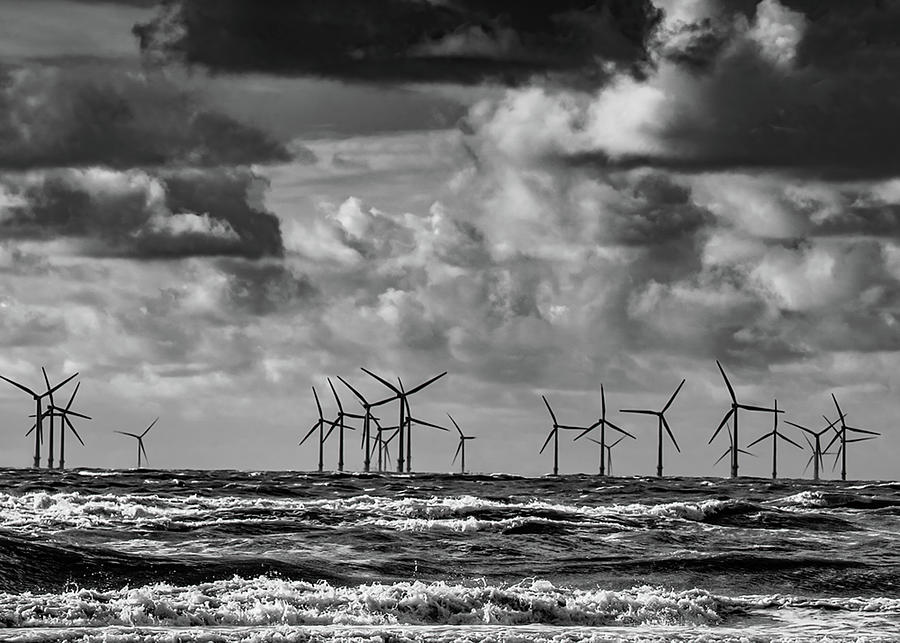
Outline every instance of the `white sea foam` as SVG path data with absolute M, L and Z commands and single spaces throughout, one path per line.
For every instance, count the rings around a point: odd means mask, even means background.
M 200 626 L 340 625 L 462 625 L 471 624 L 517 625 L 536 624 L 593 626 L 655 624 L 717 624 L 733 606 L 730 600 L 718 598 L 702 590 L 676 591 L 647 586 L 618 591 L 568 589 L 540 580 L 506 586 L 411 582 L 340 587 L 321 582 L 315 584 L 262 577 L 247 579 L 238 578 L 184 587 L 160 584 L 104 592 L 85 589 L 57 594 L 0 594 L 0 624 L 7 627 Z
M 242 496 L 207 497 L 192 495 L 174 497 L 151 494 L 88 494 L 73 492 L 51 493 L 40 491 L 13 495 L 0 492 L 0 527 L 32 533 L 36 527 L 49 532 L 74 528 L 119 528 L 123 526 L 146 528 L 194 527 L 289 520 L 315 524 L 320 515 L 358 525 L 374 525 L 384 529 L 453 531 L 502 530 L 529 522 L 554 523 L 567 526 L 611 524 L 620 529 L 629 529 L 628 520 L 655 519 L 698 521 L 740 503 L 732 500 L 594 506 L 545 502 L 536 499 L 520 502 L 502 502 L 468 495 L 420 498 L 394 498 L 365 495 L 323 499 L 265 498 Z

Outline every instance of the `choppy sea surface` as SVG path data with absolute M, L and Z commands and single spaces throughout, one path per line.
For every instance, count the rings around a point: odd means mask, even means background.
M 345 641 L 900 641 L 900 483 L 634 478 L 413 475 L 314 475 L 280 472 L 187 471 L 0 470 L 0 641 Z

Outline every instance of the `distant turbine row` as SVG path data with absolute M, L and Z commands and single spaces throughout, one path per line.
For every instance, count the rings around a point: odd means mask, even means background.
M 716 363 L 726 385 L 731 401 L 730 407 L 708 441 L 710 445 L 725 427 L 730 445 L 715 464 L 730 455 L 731 477 L 739 477 L 739 454 L 754 456 L 748 449 L 767 439 L 772 439 L 772 479 L 777 478 L 777 461 L 779 440 L 800 449 L 804 447 L 778 430 L 778 416 L 786 412 L 779 408 L 777 398 L 771 408 L 738 402 L 735 391 L 718 359 Z M 819 479 L 824 455 L 835 455 L 834 469 L 840 459 L 842 464 L 841 479 L 846 481 L 847 471 L 847 444 L 872 440 L 880 434 L 873 431 L 846 426 L 845 415 L 833 393 L 832 398 L 839 417 L 832 421 L 823 415 L 827 425 L 819 431 L 789 421 L 785 422 L 805 432 L 803 437 L 812 451 L 804 472 L 813 464 L 815 481 Z M 606 475 L 612 460 L 611 449 L 626 437 L 637 439 L 632 434 L 606 419 L 606 399 L 604 387 L 601 383 L 601 414 L 599 419 L 589 426 L 561 425 L 546 396 L 541 396 L 552 420 L 552 428 L 538 453 L 542 453 L 553 439 L 553 475 L 559 475 L 559 429 L 581 431 L 573 440 L 577 441 L 599 427 L 601 440 L 591 440 L 600 446 L 600 475 Z M 685 383 L 683 379 L 661 410 L 643 409 L 620 409 L 622 413 L 649 415 L 657 417 L 657 476 L 663 477 L 663 455 L 664 429 L 678 453 L 682 452 L 665 415 Z M 741 410 L 747 411 L 772 413 L 774 417 L 773 429 L 744 447 L 740 448 L 738 417 Z M 606 444 L 606 427 L 623 435 L 611 445 Z M 821 437 L 831 431 L 835 432 L 824 450 L 821 446 Z M 833 454 L 827 450 L 839 440 L 839 449 Z M 858 434 L 864 437 L 849 438 L 848 434 Z M 839 423 L 840 429 L 834 428 Z
M 47 390 L 40 393 L 23 384 L 1 375 L 1 379 L 32 396 L 36 406 L 34 414 L 28 415 L 36 420 L 25 436 L 34 435 L 33 468 L 40 467 L 41 446 L 44 442 L 43 428 L 45 419 L 49 420 L 49 436 L 46 466 L 51 469 L 55 468 L 55 433 L 54 418 L 60 418 L 59 439 L 60 439 L 58 469 L 65 469 L 65 440 L 67 427 L 81 444 L 86 445 L 70 420 L 70 416 L 88 420 L 93 418 L 70 409 L 80 388 L 80 382 L 77 383 L 65 407 L 56 406 L 53 394 L 79 375 L 76 372 L 58 384 L 52 386 L 44 367 L 40 367 Z M 138 442 L 137 467 L 142 468 L 142 455 L 148 458 L 143 443 L 143 439 L 159 418 L 157 418 L 141 435 L 120 431 L 114 432 L 137 438 Z M 43 398 L 50 403 L 43 409 Z

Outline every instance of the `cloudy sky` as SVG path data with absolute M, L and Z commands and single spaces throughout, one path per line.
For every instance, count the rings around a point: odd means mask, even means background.
M 620 407 L 661 407 L 683 377 L 688 381 L 668 415 L 684 454 L 666 445 L 666 473 L 726 476 L 725 436 L 706 446 L 729 401 L 714 360 L 721 359 L 745 403 L 771 405 L 775 397 L 791 420 L 818 428 L 835 392 L 853 425 L 884 432 L 880 441 L 850 445 L 850 477 L 896 478 L 900 442 L 893 425 L 900 409 L 900 83 L 900 3 L 808 0 L 554 0 L 541 7 L 512 0 L 172 0 L 0 0 L 0 373 L 37 388 L 42 364 L 55 380 L 79 370 L 82 384 L 75 406 L 96 419 L 79 424 L 88 446 L 67 448 L 70 466 L 132 466 L 133 443 L 112 430 L 139 430 L 161 415 L 147 443 L 151 465 L 168 468 L 310 469 L 316 449 L 295 445 L 316 417 L 310 387 L 315 385 L 333 412 L 325 376 L 343 375 L 374 398 L 383 390 L 358 369 L 364 366 L 412 385 L 446 369 L 450 375 L 414 399 L 414 415 L 440 423 L 449 411 L 472 436 L 467 459 L 472 470 L 545 474 L 552 462 L 537 452 L 550 425 L 539 394 L 547 394 L 564 424 L 590 424 L 599 414 L 599 386 L 605 384 L 612 419 L 640 437 L 617 447 L 615 472 L 648 475 L 655 471 L 655 420 L 619 414 Z M 0 387 L 1 467 L 30 465 L 30 400 L 11 386 Z M 447 471 L 456 445 L 450 434 L 419 432 L 413 449 L 416 469 Z M 562 471 L 594 471 L 597 450 L 567 437 L 561 448 Z M 767 475 L 771 448 L 764 443 L 742 462 L 742 473 Z M 743 444 L 771 429 L 771 414 L 741 417 Z M 780 471 L 799 477 L 807 457 L 786 445 Z M 358 469 L 361 455 L 353 449 L 347 465 Z

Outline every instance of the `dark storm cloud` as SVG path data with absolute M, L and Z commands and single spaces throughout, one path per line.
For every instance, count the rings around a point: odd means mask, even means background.
M 32 168 L 102 166 L 117 168 L 160 166 L 214 166 L 288 161 L 292 156 L 287 149 L 260 130 L 209 109 L 195 96 L 180 89 L 160 75 L 128 73 L 118 69 L 83 66 L 62 68 L 42 67 L 0 69 L 0 170 L 23 170 Z
M 531 2 L 512 0 L 275 0 L 262 2 L 239 0 L 170 0 L 163 2 L 155 19 L 134 27 L 146 58 L 158 62 L 176 61 L 207 66 L 217 72 L 261 72 L 389 82 L 414 81 L 476 83 L 489 78 L 513 85 L 536 73 L 596 69 L 598 61 L 610 60 L 627 64 L 644 60 L 644 42 L 659 20 L 660 13 L 649 0 L 546 0 Z
M 3 177 L 2 184 L 12 200 L 0 222 L 0 230 L 6 237 L 49 240 L 60 238 L 75 240 L 83 254 L 140 258 L 175 258 L 193 256 L 237 256 L 251 258 L 283 255 L 283 245 L 278 219 L 259 204 L 264 182 L 245 169 L 186 170 L 152 175 L 142 171 L 116 172 L 94 168 L 89 170 L 65 170 L 47 173 Z

